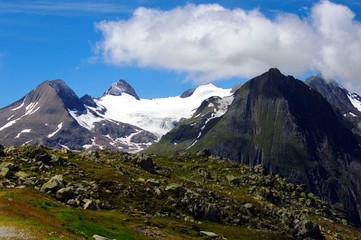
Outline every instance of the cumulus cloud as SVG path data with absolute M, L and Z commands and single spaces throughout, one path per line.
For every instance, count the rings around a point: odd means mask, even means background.
M 355 20 L 355 14 L 346 6 L 333 3 L 327 0 L 323 0 L 313 6 L 306 18 L 301 18 L 295 14 L 285 13 L 280 13 L 274 18 L 268 18 L 256 9 L 251 11 L 240 9 L 227 9 L 217 4 L 209 4 L 197 5 L 191 4 L 165 11 L 154 9 L 138 8 L 130 19 L 115 21 L 103 21 L 96 24 L 96 28 L 102 33 L 102 39 L 96 44 L 96 54 L 108 63 L 122 66 L 129 65 L 167 69 L 184 72 L 198 81 L 205 82 L 237 76 L 244 77 L 252 77 L 263 72 L 269 68 L 276 67 L 286 74 L 300 75 L 309 71 L 318 72 L 329 78 L 338 78 L 350 83 L 361 79 L 361 69 L 359 65 L 361 61 L 361 24 Z

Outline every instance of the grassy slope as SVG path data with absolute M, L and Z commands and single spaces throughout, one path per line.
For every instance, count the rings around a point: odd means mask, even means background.
M 36 168 L 36 162 L 27 162 L 23 160 L 28 158 L 32 148 L 24 147 L 18 151 L 14 151 L 5 157 L 0 158 L 0 162 L 12 162 L 24 172 L 36 177 L 44 182 L 56 174 L 63 174 L 65 180 L 69 183 L 78 183 L 85 180 L 95 182 L 102 187 L 99 194 L 102 201 L 109 200 L 114 209 L 96 211 L 71 208 L 54 199 L 53 195 L 41 192 L 30 187 L 20 189 L 14 188 L 1 188 L 0 193 L 0 226 L 12 226 L 23 230 L 28 235 L 38 239 L 90 239 L 96 234 L 113 239 L 206 239 L 200 235 L 198 231 L 211 231 L 230 239 L 290 239 L 290 235 L 274 230 L 263 230 L 251 223 L 238 226 L 225 225 L 220 222 L 213 222 L 203 218 L 196 218 L 189 212 L 176 205 L 172 205 L 170 199 L 177 197 L 165 191 L 166 198 L 160 199 L 155 198 L 152 191 L 155 185 L 145 180 L 153 179 L 159 188 L 174 183 L 181 184 L 191 191 L 205 192 L 205 198 L 212 192 L 232 203 L 243 205 L 247 203 L 252 204 L 259 215 L 254 215 L 254 219 L 265 224 L 272 223 L 274 217 L 265 215 L 264 209 L 270 207 L 277 209 L 297 209 L 299 202 L 292 206 L 279 206 L 250 193 L 251 188 L 262 189 L 269 185 L 276 178 L 269 176 L 262 176 L 250 168 L 238 165 L 230 161 L 192 156 L 179 156 L 171 158 L 161 157 L 152 157 L 157 167 L 157 174 L 153 174 L 143 170 L 133 163 L 133 155 L 103 151 L 99 152 L 99 156 L 94 157 L 92 153 L 66 153 L 55 150 L 45 149 L 48 153 L 59 157 L 71 165 L 52 163 L 48 170 L 38 172 Z M 308 218 L 320 224 L 327 239 L 331 239 L 338 233 L 348 239 L 361 235 L 360 231 L 336 221 L 331 222 L 319 215 L 309 214 Z M 229 175 L 239 177 L 242 183 L 238 186 L 231 186 L 226 179 Z M 119 168 L 128 174 L 119 174 Z M 7 182 L 4 178 L 0 178 L 0 182 Z M 175 214 L 158 214 L 165 212 Z M 188 220 L 183 216 L 189 216 Z

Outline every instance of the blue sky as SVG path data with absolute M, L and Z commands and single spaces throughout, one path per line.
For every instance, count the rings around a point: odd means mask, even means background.
M 268 70 L 269 67 L 279 67 L 283 72 L 302 78 L 308 74 L 321 72 L 327 77 L 338 79 L 344 85 L 359 91 L 361 71 L 357 64 L 361 56 L 361 29 L 360 25 L 361 5 L 355 1 L 332 1 L 292 0 L 288 1 L 276 0 L 258 0 L 188 1 L 135 0 L 129 1 L 58 1 L 36 0 L 32 1 L 2 0 L 0 4 L 0 108 L 5 106 L 22 97 L 44 80 L 63 79 L 80 97 L 87 93 L 98 98 L 116 80 L 125 79 L 135 88 L 141 98 L 173 96 L 202 83 L 213 82 L 219 86 L 228 87 Z M 248 25 L 247 31 L 236 24 Z M 245 37 L 248 33 L 252 34 L 250 38 Z M 337 35 L 341 28 L 342 35 Z

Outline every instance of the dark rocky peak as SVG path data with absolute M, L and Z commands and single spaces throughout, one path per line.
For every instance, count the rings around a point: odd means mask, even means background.
M 84 112 L 82 111 L 86 110 L 83 103 L 81 102 L 79 98 L 75 93 L 63 80 L 57 79 L 58 80 L 46 81 L 42 84 L 47 84 L 54 89 L 58 96 L 62 101 L 63 102 L 66 109 L 74 110 L 80 112 Z
M 338 111 L 342 114 L 347 114 L 351 113 L 357 116 L 361 117 L 361 113 L 354 107 L 349 98 L 350 94 L 348 90 L 339 85 L 336 81 L 332 80 L 326 80 L 320 76 L 313 76 L 305 80 L 305 83 L 313 89 L 317 91 Z
M 96 102 L 95 104 L 94 98 L 87 94 L 80 98 L 81 101 L 84 105 L 89 106 L 95 108 L 97 107 Z
M 103 96 L 106 95 L 120 96 L 124 93 L 126 93 L 132 96 L 138 100 L 140 100 L 140 99 L 133 87 L 124 80 L 119 80 L 115 82 L 114 82 L 109 89 L 105 92 Z
M 271 68 L 270 70 L 266 72 L 259 76 L 252 79 L 241 87 L 235 92 L 242 92 L 242 89 L 249 88 L 251 96 L 257 97 L 260 95 L 266 96 L 271 98 L 284 97 L 290 94 L 291 90 L 296 94 L 300 94 L 294 88 L 303 88 L 307 86 L 300 81 L 296 79 L 292 76 L 286 76 L 282 74 L 279 70 L 275 68 Z
M 184 92 L 179 96 L 182 98 L 186 98 L 192 96 L 194 92 L 196 89 L 197 88 L 192 88 L 194 89 L 189 89 Z
M 305 82 L 307 85 L 311 86 L 315 86 L 336 87 L 342 88 L 337 82 L 331 79 L 329 79 L 327 80 L 320 75 L 316 75 L 318 76 L 312 76 L 306 79 Z

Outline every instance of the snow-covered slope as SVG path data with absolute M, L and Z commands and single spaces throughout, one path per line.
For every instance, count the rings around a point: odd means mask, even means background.
M 190 118 L 203 101 L 208 98 L 214 96 L 224 97 L 231 95 L 231 89 L 226 89 L 218 88 L 212 84 L 208 84 L 197 87 L 190 96 L 183 98 L 179 96 L 166 98 L 144 99 L 137 100 L 135 97 L 125 93 L 119 96 L 107 94 L 95 101 L 100 108 L 106 109 L 106 111 L 103 110 L 101 114 L 106 118 L 134 125 L 158 135 L 160 137 L 175 127 L 176 124 L 183 118 Z
M 361 112 L 361 98 L 358 94 L 354 93 L 348 93 L 349 100 L 350 100 L 353 105 L 357 110 Z

